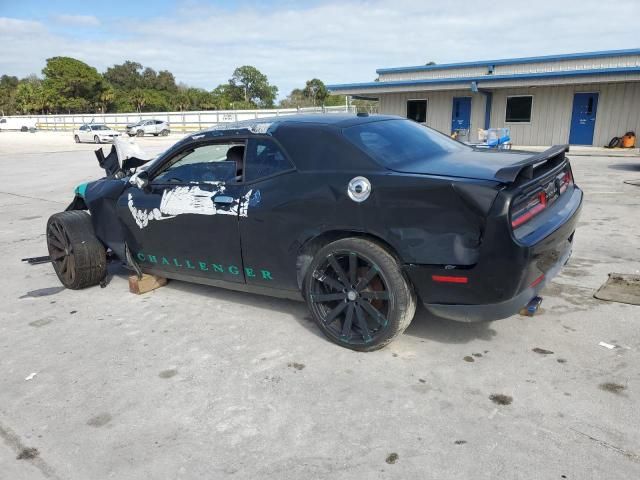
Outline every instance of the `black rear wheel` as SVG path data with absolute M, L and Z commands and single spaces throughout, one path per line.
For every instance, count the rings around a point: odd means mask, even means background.
M 308 306 L 321 330 L 332 341 L 342 346 L 359 351 L 369 351 L 382 348 L 403 332 L 410 323 L 415 313 L 415 295 L 395 258 L 379 245 L 368 240 L 356 238 L 349 238 L 332 242 L 318 252 L 309 268 L 305 284 L 305 295 Z
M 47 224 L 47 241 L 49 253 L 55 271 L 59 279 L 64 286 L 71 289 L 80 289 L 97 284 L 106 276 L 106 252 L 104 247 L 95 235 L 89 214 L 84 211 L 73 210 L 55 214 L 50 217 Z

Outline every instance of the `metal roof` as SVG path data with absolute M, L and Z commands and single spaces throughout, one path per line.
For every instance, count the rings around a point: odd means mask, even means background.
M 386 81 L 327 85 L 328 90 L 335 92 L 342 90 L 351 90 L 359 88 L 368 88 L 372 89 L 394 87 L 415 86 L 441 84 L 455 84 L 477 82 L 475 83 L 527 79 L 556 78 L 585 76 L 609 74 L 640 73 L 640 67 L 616 67 L 610 68 L 560 71 L 516 74 L 496 75 L 486 75 L 443 78 L 415 80 Z
M 640 48 L 630 49 L 614 50 L 576 53 L 528 57 L 504 59 L 477 61 L 443 64 L 414 66 L 386 68 L 377 69 L 375 73 L 382 74 L 407 72 L 426 71 L 443 69 L 498 65 L 504 65 L 530 63 L 549 62 L 604 57 L 615 57 L 631 55 L 640 55 Z

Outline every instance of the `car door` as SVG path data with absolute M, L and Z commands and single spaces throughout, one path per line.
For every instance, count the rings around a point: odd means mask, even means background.
M 90 128 L 88 125 L 84 125 L 80 127 L 80 131 L 79 136 L 81 141 L 83 142 L 92 141 Z
M 239 283 L 245 282 L 241 251 L 238 218 L 241 213 L 243 185 L 236 183 L 236 163 L 227 159 L 227 151 L 231 148 L 244 150 L 244 143 L 234 139 L 202 144 L 189 144 L 162 160 L 153 172 L 146 187 L 128 186 L 118 200 L 118 214 L 125 228 L 127 244 L 134 257 L 142 268 L 171 277 L 205 282 L 221 280 Z
M 290 290 L 297 290 L 295 267 L 295 255 L 288 251 L 288 247 L 294 240 L 289 233 L 298 229 L 299 218 L 309 219 L 308 212 L 296 199 L 298 190 L 306 188 L 300 182 L 293 164 L 278 143 L 273 138 L 256 136 L 249 139 L 247 143 L 243 179 L 245 187 L 244 196 L 248 201 L 245 215 L 239 218 L 245 275 L 247 284 Z

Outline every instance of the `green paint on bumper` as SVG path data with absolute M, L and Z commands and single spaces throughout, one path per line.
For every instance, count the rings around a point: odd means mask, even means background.
M 80 184 L 75 188 L 74 193 L 82 198 L 84 198 L 84 197 L 88 182 L 87 182 Z

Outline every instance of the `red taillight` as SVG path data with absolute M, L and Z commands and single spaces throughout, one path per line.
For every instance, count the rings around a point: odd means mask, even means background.
M 545 192 L 539 192 L 525 207 L 516 212 L 512 216 L 512 228 L 517 228 L 527 222 L 536 215 L 543 211 L 547 205 L 547 196 Z
M 432 275 L 432 280 L 436 282 L 445 283 L 451 283 L 464 284 L 468 283 L 468 277 L 464 276 L 454 276 L 436 275 Z
M 570 170 L 567 170 L 564 174 L 561 179 L 561 186 L 560 184 L 559 190 L 560 194 L 564 193 L 567 189 L 573 182 L 573 179 L 572 174 Z
M 531 196 L 521 200 L 517 199 L 515 203 L 511 216 L 511 224 L 513 229 L 518 228 L 546 209 L 549 205 L 553 204 L 573 183 L 573 177 L 569 168 L 555 176 L 552 180 L 545 184 L 540 186 L 538 192 L 530 194 Z

